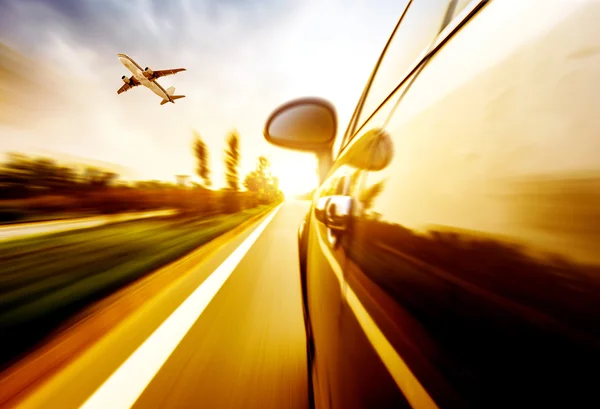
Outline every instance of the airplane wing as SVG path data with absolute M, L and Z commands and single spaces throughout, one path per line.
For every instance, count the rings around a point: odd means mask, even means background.
M 186 69 L 184 68 L 175 68 L 177 69 L 172 69 L 156 71 L 153 71 L 153 76 L 155 79 L 166 76 L 175 74 L 182 71 L 186 71 Z
M 122 87 L 117 91 L 117 94 L 120 94 L 127 91 L 132 88 L 136 86 L 140 85 L 140 82 L 135 79 L 136 78 L 132 76 L 129 80 L 131 81 L 128 83 L 124 83 Z

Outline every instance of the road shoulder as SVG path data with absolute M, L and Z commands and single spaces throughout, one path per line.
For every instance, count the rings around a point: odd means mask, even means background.
M 0 408 L 11 407 L 21 403 L 26 403 L 25 407 L 38 407 L 34 402 L 42 402 L 49 397 L 49 392 L 65 388 L 69 380 L 93 361 L 95 370 L 92 377 L 100 379 L 107 376 L 185 299 L 187 295 L 209 275 L 219 262 L 247 236 L 272 209 L 267 209 L 221 236 L 172 263 L 150 274 L 86 309 L 67 323 L 41 347 L 5 371 L 0 376 Z M 144 328 L 132 332 L 130 324 L 134 322 L 145 322 Z M 119 340 L 119 351 L 109 347 Z M 81 388 L 77 395 L 89 392 L 86 388 Z M 35 395 L 40 399 L 26 399 Z

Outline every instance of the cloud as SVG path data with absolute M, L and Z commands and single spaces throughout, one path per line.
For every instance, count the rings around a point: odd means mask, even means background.
M 242 172 L 249 170 L 259 154 L 268 154 L 282 167 L 289 158 L 298 158 L 299 154 L 279 150 L 266 144 L 262 137 L 262 126 L 267 116 L 278 104 L 299 96 L 316 95 L 331 99 L 338 107 L 342 132 L 375 61 L 403 6 L 392 0 L 286 0 L 215 0 L 195 1 L 109 0 L 100 2 L 91 0 L 0 0 L 0 39 L 52 71 L 56 89 L 65 95 L 65 102 L 44 112 L 36 112 L 35 123 L 28 134 L 31 143 L 40 147 L 119 163 L 136 168 L 143 177 L 169 178 L 176 173 L 192 173 L 195 165 L 190 149 L 192 128 L 198 129 L 209 145 L 215 174 L 223 174 L 222 155 L 226 133 L 236 127 L 242 136 Z M 160 107 L 158 98 L 145 89 L 136 89 L 118 96 L 116 92 L 125 71 L 116 58 L 117 52 L 125 52 L 143 65 L 156 69 L 186 67 L 189 71 L 160 80 L 163 85 L 174 85 L 187 99 Z M 314 168 L 314 158 L 304 155 L 305 163 Z

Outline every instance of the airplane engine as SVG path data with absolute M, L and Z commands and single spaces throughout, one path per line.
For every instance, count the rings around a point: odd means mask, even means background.
M 153 75 L 153 70 L 148 67 L 146 67 L 143 73 L 146 78 L 151 78 Z
M 131 79 L 125 76 L 122 76 L 122 79 L 124 83 L 129 84 L 131 83 Z

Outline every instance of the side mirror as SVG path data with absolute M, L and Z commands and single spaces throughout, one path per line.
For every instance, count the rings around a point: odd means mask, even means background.
M 264 129 L 264 136 L 268 142 L 281 147 L 306 152 L 313 152 L 318 156 L 321 182 L 331 166 L 332 147 L 337 131 L 337 115 L 335 109 L 331 103 L 319 98 L 301 98 L 286 103 L 279 107 L 269 116 Z
M 337 116 L 333 105 L 325 100 L 317 98 L 301 98 L 284 104 L 275 110 L 268 119 L 264 131 L 264 137 L 271 143 L 286 148 L 303 151 L 311 151 L 317 153 L 331 148 L 337 131 Z

